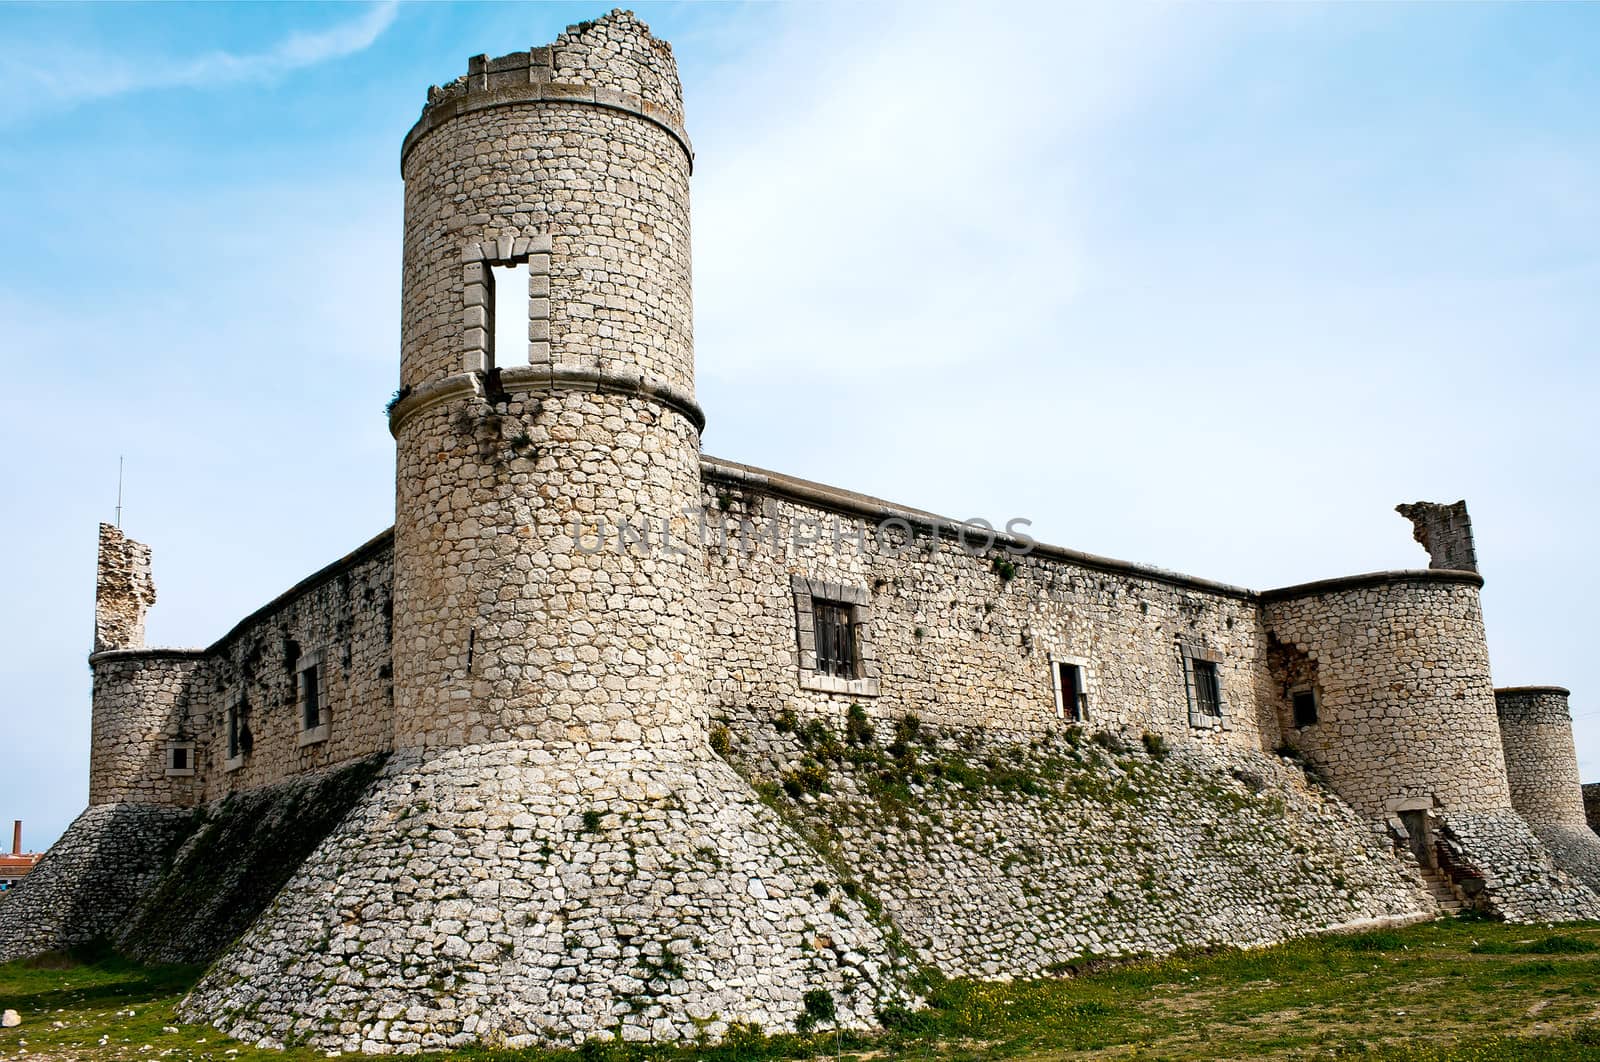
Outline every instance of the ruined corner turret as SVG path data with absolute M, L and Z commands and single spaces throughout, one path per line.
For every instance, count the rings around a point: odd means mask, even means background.
M 96 593 L 94 652 L 122 649 L 142 648 L 145 642 L 144 617 L 157 598 L 151 572 L 149 547 L 126 537 L 117 527 L 102 522 L 99 526 L 99 546 Z
M 1415 538 L 1430 554 L 1430 568 L 1478 573 L 1478 569 L 1470 520 L 1464 500 L 1449 505 L 1429 502 L 1420 502 L 1396 505 L 1396 511 L 1413 522 Z

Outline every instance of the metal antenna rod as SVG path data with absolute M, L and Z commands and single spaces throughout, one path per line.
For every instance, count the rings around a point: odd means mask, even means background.
M 119 454 L 119 466 L 117 492 L 116 517 L 116 527 L 120 530 L 120 524 L 122 508 L 123 476 L 124 457 Z

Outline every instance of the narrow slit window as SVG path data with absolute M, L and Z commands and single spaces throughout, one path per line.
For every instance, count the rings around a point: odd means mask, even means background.
M 302 686 L 303 724 L 302 729 L 309 731 L 320 725 L 320 712 L 319 667 L 313 664 L 300 672 Z
M 529 284 L 529 268 L 526 261 L 514 263 L 496 263 L 490 267 L 491 331 L 490 366 L 519 366 L 529 364 L 530 327 Z
M 241 702 L 235 702 L 228 707 L 226 721 L 228 758 L 234 760 L 242 755 L 241 725 Z

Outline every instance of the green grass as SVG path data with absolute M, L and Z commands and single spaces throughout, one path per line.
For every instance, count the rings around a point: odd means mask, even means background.
M 495 1062 L 635 1060 L 745 1062 L 789 1058 L 1032 1060 L 1105 1057 L 1172 1060 L 1249 1058 L 1388 1059 L 1403 1062 L 1600 1058 L 1600 925 L 1521 927 L 1481 921 L 1443 921 L 1358 935 L 1314 938 L 1252 952 L 1224 950 L 1107 966 L 1075 978 L 993 983 L 930 981 L 928 1010 L 885 1014 L 886 1031 L 873 1037 L 828 1032 L 820 1004 L 812 1008 L 822 1030 L 807 1037 L 768 1037 L 744 1028 L 718 1047 L 641 1049 L 594 1045 L 582 1052 L 464 1050 L 452 1056 Z M 37 1058 L 201 1060 L 315 1059 L 318 1053 L 259 1051 L 226 1039 L 207 1027 L 177 1025 L 173 1008 L 200 971 L 192 967 L 139 966 L 109 955 L 0 966 L 0 1006 L 22 1012 L 24 1026 L 0 1033 L 0 1055 Z

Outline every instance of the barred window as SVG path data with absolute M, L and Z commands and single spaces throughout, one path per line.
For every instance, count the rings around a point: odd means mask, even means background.
M 855 678 L 857 674 L 857 656 L 856 633 L 851 606 L 839 603 L 813 599 L 812 608 L 814 620 L 817 663 L 816 671 L 829 675 L 844 678 Z
M 1195 695 L 1197 706 L 1201 714 L 1213 717 L 1221 717 L 1221 692 L 1217 664 L 1213 662 L 1195 659 L 1192 663 Z

